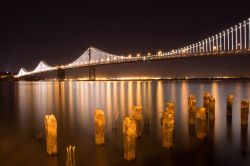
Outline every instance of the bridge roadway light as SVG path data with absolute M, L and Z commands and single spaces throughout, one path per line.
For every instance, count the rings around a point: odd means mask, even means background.
M 159 57 L 160 56 L 162 55 L 162 51 L 158 51 L 157 53 Z
M 181 54 L 185 53 L 185 48 L 181 48 Z
M 128 59 L 131 59 L 132 55 L 130 53 L 128 56 Z

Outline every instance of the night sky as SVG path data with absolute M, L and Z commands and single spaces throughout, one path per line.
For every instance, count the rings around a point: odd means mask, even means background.
M 73 61 L 81 55 L 89 46 L 93 46 L 104 51 L 115 54 L 133 54 L 140 53 L 155 52 L 160 49 L 165 50 L 181 47 L 214 34 L 249 17 L 250 15 L 249 4 L 238 1 L 234 2 L 222 1 L 185 2 L 169 1 L 162 2 L 152 1 L 148 2 L 118 1 L 113 2 L 107 1 L 95 2 L 82 0 L 82 3 L 70 1 L 70 3 L 43 1 L 1 2 L 0 7 L 0 71 L 11 71 L 18 72 L 20 67 L 24 67 L 28 70 L 32 70 L 36 67 L 40 60 L 44 60 L 50 65 L 54 65 L 65 64 Z

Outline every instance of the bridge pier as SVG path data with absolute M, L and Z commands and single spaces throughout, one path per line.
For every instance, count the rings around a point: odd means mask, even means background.
M 57 70 L 57 79 L 60 80 L 64 80 L 65 78 L 65 69 L 59 68 Z
M 89 80 L 94 81 L 95 79 L 95 66 L 89 66 Z
M 92 54 L 91 49 L 92 51 L 92 47 L 91 46 L 88 50 L 88 54 L 89 58 L 88 56 L 89 60 L 89 79 L 90 81 L 94 81 L 95 79 L 95 66 L 91 65 Z

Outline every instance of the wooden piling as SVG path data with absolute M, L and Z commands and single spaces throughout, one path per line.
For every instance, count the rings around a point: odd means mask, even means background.
M 206 92 L 203 94 L 203 107 L 206 108 L 207 113 L 208 113 L 209 105 L 209 101 L 210 93 Z
M 206 108 L 202 107 L 200 108 L 198 108 L 196 113 L 197 129 L 197 138 L 201 139 L 205 138 L 206 134 L 206 129 L 207 125 L 206 120 Z
M 248 125 L 248 121 L 249 107 L 249 101 L 247 100 L 242 100 L 241 103 L 241 125 Z
M 136 123 L 134 119 L 133 118 L 125 117 L 123 121 L 123 126 L 124 142 L 124 159 L 130 161 L 135 159 L 135 147 L 136 141 L 135 143 L 136 137 Z
M 228 95 L 227 98 L 227 116 L 232 116 L 233 103 L 234 95 Z
M 57 121 L 54 115 L 45 115 L 44 120 L 45 125 L 46 141 L 47 150 L 47 154 L 52 155 L 57 154 Z
M 103 110 L 100 110 L 96 109 L 94 114 L 95 124 L 95 142 L 97 145 L 101 145 L 105 143 L 105 116 Z
M 189 125 L 194 125 L 195 123 L 195 119 L 196 105 L 196 99 L 194 95 L 190 95 L 188 99 L 188 121 Z
M 209 120 L 215 120 L 215 98 L 212 96 L 210 96 L 209 99 Z
M 70 146 L 66 147 L 66 151 L 67 155 L 66 160 L 66 166 L 75 166 L 76 165 L 75 162 L 75 146 L 69 145 Z
M 133 106 L 132 109 L 132 116 L 135 121 L 136 125 L 136 137 L 141 137 L 142 135 L 142 106 Z
M 173 147 L 173 140 L 174 124 L 174 103 L 172 102 L 170 102 L 166 104 L 166 111 L 163 111 L 162 114 L 162 145 L 165 148 L 169 148 Z

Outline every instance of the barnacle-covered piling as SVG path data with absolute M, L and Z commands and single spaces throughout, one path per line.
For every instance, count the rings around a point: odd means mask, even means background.
M 46 140 L 47 152 L 50 156 L 51 155 L 57 154 L 57 121 L 54 115 L 45 115 L 44 119 L 45 125 Z
M 125 117 L 123 121 L 123 126 L 124 142 L 124 159 L 129 160 L 127 161 L 135 159 L 135 143 L 136 137 L 136 123 L 134 119 L 129 117 Z
M 95 142 L 97 145 L 101 145 L 105 143 L 105 118 L 103 110 L 97 110 L 99 109 L 95 110 L 94 116 L 95 122 Z

